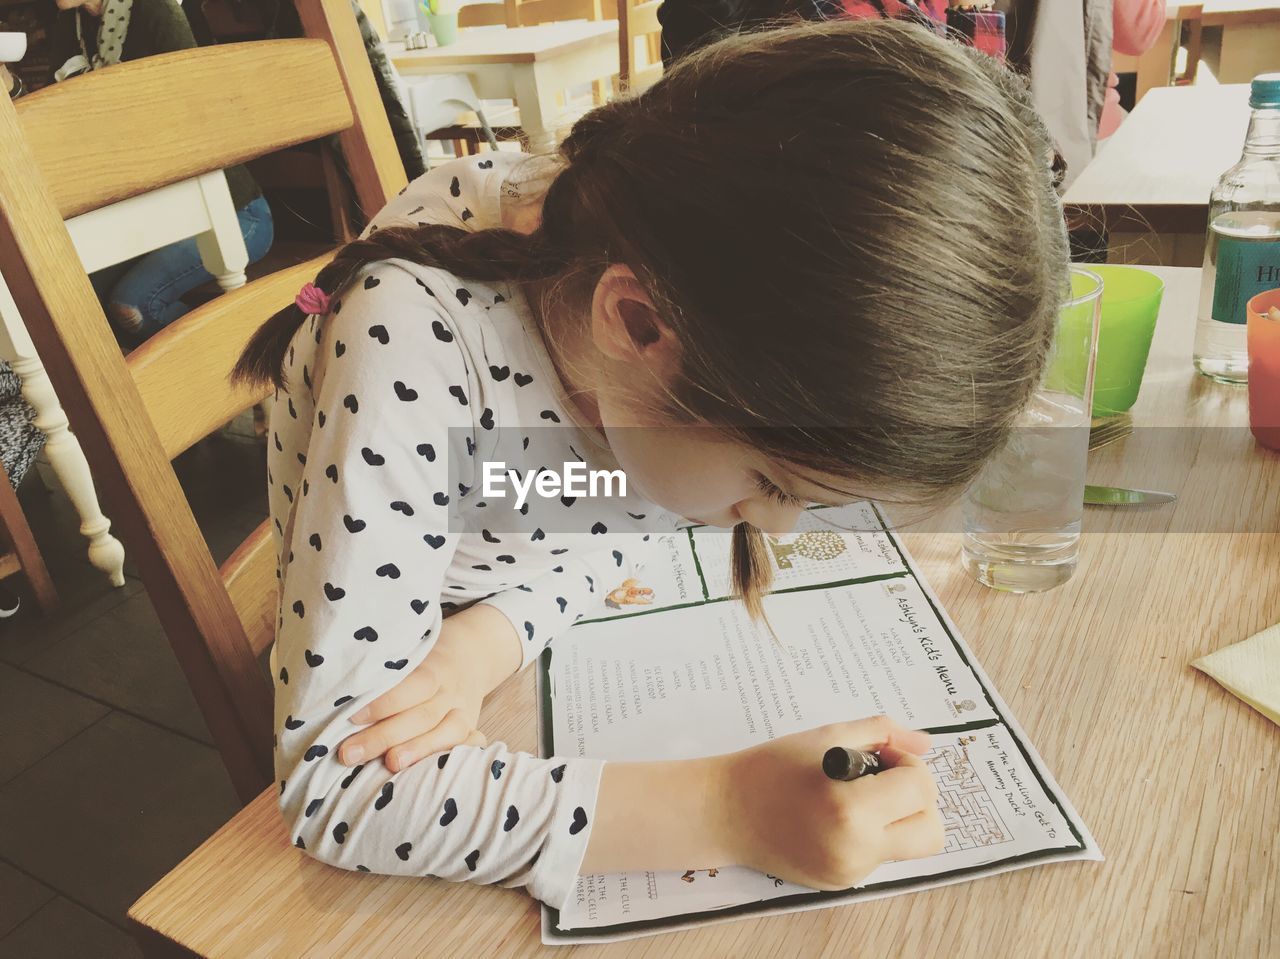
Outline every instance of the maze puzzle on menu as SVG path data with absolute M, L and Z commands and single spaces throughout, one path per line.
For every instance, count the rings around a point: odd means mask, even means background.
M 925 757 L 939 787 L 939 806 L 944 821 L 946 836 L 945 853 L 990 846 L 1011 840 L 1012 836 L 1001 820 L 993 799 L 972 767 L 966 750 L 958 746 L 934 747 Z

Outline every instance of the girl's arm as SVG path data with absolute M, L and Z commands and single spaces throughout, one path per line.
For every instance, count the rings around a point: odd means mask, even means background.
M 464 362 L 454 321 L 413 274 L 385 262 L 368 269 L 321 323 L 302 325 L 285 366 L 288 386 L 273 409 L 269 472 L 272 515 L 279 522 L 282 608 L 272 664 L 276 684 L 277 764 L 281 810 L 294 844 L 313 857 L 340 868 L 527 887 L 532 895 L 558 907 L 570 895 L 591 830 L 602 762 L 578 758 L 539 759 L 494 743 L 484 749 L 461 745 L 394 774 L 379 760 L 349 769 L 338 761 L 338 745 L 356 729 L 349 718 L 398 682 L 426 658 L 441 632 L 440 594 L 459 534 L 450 531 L 448 510 L 459 479 L 448 468 L 470 462 L 463 441 L 477 430 L 475 404 L 462 405 L 455 390 L 475 397 L 478 384 Z

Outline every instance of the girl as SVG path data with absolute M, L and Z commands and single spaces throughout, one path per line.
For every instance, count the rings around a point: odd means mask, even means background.
M 806 502 L 844 503 L 879 492 L 931 503 L 959 489 L 998 445 L 1037 381 L 1066 279 L 1066 235 L 1050 178 L 1048 141 L 1019 84 L 990 59 L 894 22 L 807 24 L 726 40 L 688 59 L 643 96 L 603 106 L 581 120 L 550 163 L 500 153 L 462 160 L 418 179 L 253 339 L 237 374 L 278 383 L 269 451 L 270 501 L 279 541 L 281 611 L 274 660 L 281 807 L 297 847 L 340 868 L 527 886 L 533 896 L 560 908 L 582 872 L 747 865 L 818 889 L 847 888 L 883 861 L 936 853 L 943 839 L 932 780 L 919 758 L 929 739 L 880 717 L 809 730 L 729 755 L 682 761 L 626 763 L 514 753 L 475 730 L 482 698 L 636 572 L 651 534 L 681 517 L 733 528 L 735 584 L 754 610 L 766 585 L 758 536 L 789 531 Z M 626 496 L 532 495 L 523 513 L 483 483 L 490 464 L 518 462 L 512 482 L 578 462 L 627 474 Z M 818 761 L 832 741 L 880 750 L 893 769 L 852 783 L 826 781 Z

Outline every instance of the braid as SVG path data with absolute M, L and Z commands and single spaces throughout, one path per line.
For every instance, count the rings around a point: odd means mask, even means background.
M 344 245 L 318 274 L 313 283 L 335 301 L 349 289 L 358 273 L 369 263 L 397 259 L 445 270 L 459 276 L 481 281 L 524 281 L 548 278 L 564 270 L 572 255 L 563 242 L 554 242 L 544 212 L 544 227 L 530 236 L 506 229 L 492 229 L 475 232 L 456 227 L 432 224 L 416 227 L 387 227 Z M 284 387 L 282 363 L 290 341 L 307 317 L 295 303 L 274 314 L 252 337 L 230 375 L 233 382 L 245 384 L 273 383 L 276 387 Z

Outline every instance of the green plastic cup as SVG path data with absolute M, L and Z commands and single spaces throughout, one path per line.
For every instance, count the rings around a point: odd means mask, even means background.
M 447 46 L 456 42 L 458 35 L 458 13 L 427 14 L 431 31 L 439 46 Z
M 1136 403 L 1147 362 L 1164 289 L 1164 282 L 1151 272 L 1131 266 L 1115 265 L 1097 265 L 1089 267 L 1104 279 L 1093 395 L 1093 417 L 1107 417 L 1128 411 Z
M 1070 300 L 1061 307 L 1054 340 L 1047 359 L 1047 367 L 1042 388 L 1049 391 L 1064 394 L 1082 401 L 1089 400 L 1090 380 L 1096 355 L 1097 339 L 1096 316 L 1100 299 L 1105 299 L 1105 283 L 1090 264 L 1086 266 L 1073 265 L 1070 272 Z

